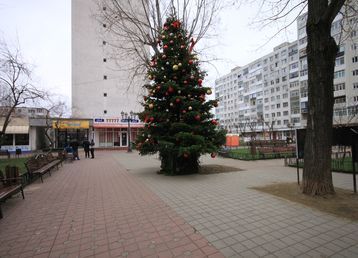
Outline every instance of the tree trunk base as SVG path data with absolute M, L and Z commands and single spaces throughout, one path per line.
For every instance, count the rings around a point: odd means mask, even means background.
M 335 191 L 332 183 L 324 182 L 319 182 L 311 180 L 303 180 L 302 186 L 301 189 L 303 194 L 314 196 L 321 196 L 331 194 L 329 195 L 334 195 L 335 193 Z

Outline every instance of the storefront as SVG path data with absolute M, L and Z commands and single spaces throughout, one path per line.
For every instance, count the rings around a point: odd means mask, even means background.
M 14 117 L 12 118 L 11 118 L 10 122 L 6 129 L 4 141 L 2 146 L 1 147 L 2 150 L 7 150 L 11 152 L 15 152 L 17 148 L 18 149 L 21 149 L 22 152 L 27 152 L 31 151 L 30 137 L 29 128 L 30 130 L 29 120 L 28 118 L 18 117 Z M 4 122 L 2 119 L 0 122 L 0 130 L 1 132 Z
M 93 126 L 94 130 L 93 137 L 95 142 L 95 146 L 101 148 L 121 148 L 128 147 L 129 141 L 134 142 L 137 136 L 138 130 L 145 125 L 137 119 L 131 119 L 129 122 L 127 119 L 113 118 L 95 118 L 93 121 Z M 130 136 L 128 135 L 130 131 Z
M 74 141 L 78 141 L 80 146 L 84 140 L 90 139 L 89 128 L 90 130 L 90 120 L 86 119 L 77 119 L 75 120 L 67 119 L 52 120 L 52 127 L 55 131 L 56 144 L 56 148 L 63 148 L 71 142 Z

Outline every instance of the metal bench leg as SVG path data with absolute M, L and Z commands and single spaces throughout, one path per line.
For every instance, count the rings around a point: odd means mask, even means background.
M 0 205 L 0 219 L 4 218 L 3 217 L 3 215 L 1 207 L 1 202 Z
M 22 198 L 25 199 L 23 188 L 22 185 L 20 189 L 21 189 Z

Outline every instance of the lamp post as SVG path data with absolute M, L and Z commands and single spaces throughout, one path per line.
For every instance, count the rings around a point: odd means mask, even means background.
M 132 152 L 131 145 L 131 130 L 130 123 L 134 120 L 135 116 L 134 112 L 132 111 L 129 112 L 129 115 L 127 112 L 123 112 L 122 110 L 121 114 L 122 116 L 122 120 L 126 121 L 128 124 L 128 147 L 127 152 Z

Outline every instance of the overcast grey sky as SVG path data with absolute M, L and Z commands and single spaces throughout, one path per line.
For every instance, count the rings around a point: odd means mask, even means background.
M 0 0 L 0 35 L 8 44 L 13 46 L 20 45 L 23 55 L 27 61 L 35 65 L 36 80 L 39 85 L 55 93 L 64 95 L 70 104 L 71 84 L 71 0 Z M 208 82 L 212 86 L 214 79 L 227 73 L 235 66 L 244 65 L 272 51 L 273 47 L 283 42 L 295 39 L 296 35 L 296 28 L 295 24 L 288 30 L 266 44 L 267 40 L 277 31 L 277 26 L 267 28 L 260 30 L 261 25 L 249 26 L 257 14 L 257 4 L 243 4 L 239 8 L 235 7 L 224 10 L 220 16 L 220 21 L 215 27 L 218 37 L 210 41 L 210 45 L 214 45 L 210 52 L 223 61 L 214 62 L 216 69 L 210 66 L 206 67 L 209 73 Z

